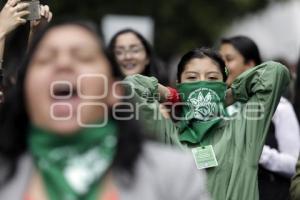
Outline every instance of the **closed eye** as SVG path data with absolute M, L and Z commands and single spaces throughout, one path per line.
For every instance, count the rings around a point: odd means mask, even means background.
M 234 58 L 230 56 L 226 56 L 225 59 L 225 61 L 229 62 L 233 60 Z
M 190 80 L 194 80 L 198 77 L 192 76 L 188 76 L 190 77 L 186 77 L 186 79 Z
M 214 80 L 212 81 L 216 80 L 219 80 L 218 77 L 208 77 L 208 80 Z

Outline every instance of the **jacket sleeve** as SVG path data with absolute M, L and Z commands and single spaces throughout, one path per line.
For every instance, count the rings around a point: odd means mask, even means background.
M 133 75 L 125 78 L 126 85 L 129 85 L 129 92 L 133 99 L 135 103 L 136 112 L 136 116 L 141 119 L 142 123 L 145 127 L 148 134 L 153 138 L 164 143 L 169 144 L 180 146 L 180 143 L 178 138 L 177 129 L 175 125 L 171 119 L 168 119 L 163 116 L 160 111 L 160 105 L 158 101 L 159 97 L 158 94 L 158 82 L 156 78 L 152 77 L 148 77 L 141 75 Z
M 273 114 L 275 111 L 283 91 L 289 83 L 290 77 L 288 69 L 284 66 L 282 64 L 270 61 L 262 64 L 250 69 L 243 73 L 233 82 L 232 87 L 233 96 L 234 100 L 242 103 L 243 107 L 238 118 L 235 119 L 235 123 L 239 124 L 239 128 L 234 130 L 240 130 L 241 132 L 237 134 L 237 137 L 244 137 L 244 148 L 250 152 L 255 163 L 258 163 L 259 159 L 265 140 Z
M 262 152 L 259 163 L 265 168 L 273 172 L 275 172 L 281 175 L 290 179 L 295 173 L 295 167 L 297 162 L 297 158 L 295 158 L 292 156 L 286 153 L 280 152 L 276 149 L 273 149 L 266 145 L 265 145 Z
M 275 128 L 275 134 L 278 145 L 278 148 L 280 152 L 291 155 L 292 156 L 297 160 L 299 155 L 300 149 L 300 133 L 299 124 L 297 119 L 296 114 L 291 103 L 286 99 L 283 97 L 281 97 L 280 101 L 276 110 L 273 117 L 272 121 L 274 122 Z

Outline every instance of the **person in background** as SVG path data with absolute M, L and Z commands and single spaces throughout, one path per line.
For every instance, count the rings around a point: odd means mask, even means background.
M 9 34 L 20 26 L 26 24 L 27 20 L 23 18 L 29 14 L 28 8 L 29 4 L 28 2 L 21 2 L 21 0 L 8 0 L 5 5 L 2 9 L 0 13 L 0 82 L 0 102 L 4 101 L 3 100 L 3 92 L 5 83 L 4 70 L 3 63 L 4 59 L 4 53 L 6 38 Z M 42 24 L 46 22 L 50 22 L 52 18 L 52 13 L 47 5 L 41 5 L 40 10 L 41 20 L 35 20 L 30 22 L 30 27 L 29 40 L 34 33 Z M 17 67 L 12 67 L 15 68 Z
M 294 104 L 295 102 L 295 90 L 294 92 L 297 76 L 295 70 L 294 68 L 293 70 L 293 65 L 290 64 L 285 58 L 281 57 L 277 57 L 273 59 L 275 61 L 281 63 L 287 67 L 289 69 L 291 77 L 291 81 L 289 86 L 283 95 L 283 97 L 287 99 L 291 104 Z
M 50 24 L 35 34 L 24 62 L 20 69 L 16 85 L 5 94 L 6 100 L 0 106 L 0 199 L 21 200 L 120 200 L 209 200 L 205 182 L 205 174 L 196 170 L 192 159 L 186 153 L 145 139 L 142 130 L 136 118 L 132 118 L 130 112 L 124 112 L 130 102 L 125 102 L 126 92 L 122 85 L 116 82 L 121 73 L 118 67 L 113 65 L 104 48 L 103 43 L 94 24 L 89 22 L 74 19 Z
M 163 66 L 161 61 L 157 57 L 151 46 L 147 40 L 138 32 L 132 29 L 123 29 L 115 34 L 112 38 L 108 46 L 108 50 L 114 62 L 116 62 L 122 72 L 123 77 L 136 74 L 141 74 L 147 76 L 153 76 L 157 78 L 162 84 L 168 84 L 168 80 L 165 67 Z M 158 108 L 165 118 L 170 118 L 169 114 L 166 109 L 167 108 L 160 104 Z
M 259 162 L 260 164 L 258 175 L 259 191 L 261 200 L 284 200 L 287 198 L 289 190 L 290 179 L 295 172 L 295 167 L 300 149 L 300 134 L 298 121 L 292 106 L 288 100 L 282 96 L 272 119 L 272 121 L 263 151 Z M 225 61 L 229 73 L 227 83 L 231 86 L 232 81 L 249 69 L 261 64 L 261 59 L 258 47 L 253 40 L 245 36 L 236 36 L 229 38 L 225 38 L 221 40 L 220 51 Z M 236 103 L 228 108 L 229 113 L 233 116 L 238 113 L 240 104 Z
M 298 62 L 297 60 L 296 69 L 297 69 L 296 73 L 296 77 L 294 90 L 295 98 L 294 104 L 294 108 L 296 112 L 297 118 L 298 116 L 298 121 L 300 121 L 300 54 L 299 52 Z
M 167 84 L 167 77 L 166 70 L 155 54 L 151 46 L 147 40 L 138 32 L 132 29 L 123 29 L 115 34 L 112 38 L 108 46 L 108 50 L 112 56 L 114 61 L 117 63 L 121 70 L 124 77 L 129 75 L 140 74 L 147 76 L 153 76 L 157 78 L 161 82 Z

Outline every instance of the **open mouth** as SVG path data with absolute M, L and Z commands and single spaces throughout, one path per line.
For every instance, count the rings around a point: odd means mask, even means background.
M 71 84 L 72 83 L 62 82 L 57 82 L 51 85 L 51 94 L 52 98 L 59 100 L 60 99 L 71 99 L 73 97 L 77 97 L 77 90 L 76 86 Z
M 52 119 L 57 120 L 67 120 L 71 119 L 72 116 L 76 116 L 73 114 L 76 113 L 77 106 L 79 105 L 80 101 L 77 94 L 77 89 L 76 85 L 66 81 L 57 81 L 52 84 L 51 85 L 51 98 L 52 100 L 50 110 L 51 108 L 51 115 Z

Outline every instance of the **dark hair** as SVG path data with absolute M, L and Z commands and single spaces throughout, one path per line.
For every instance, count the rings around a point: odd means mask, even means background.
M 235 37 L 223 38 L 221 40 L 221 44 L 230 44 L 243 56 L 244 60 L 245 64 L 246 63 L 252 60 L 255 62 L 255 65 L 258 65 L 262 63 L 262 61 L 258 47 L 254 41 L 248 37 L 244 36 L 233 36 Z
M 166 70 L 162 64 L 162 63 L 155 54 L 151 46 L 147 40 L 138 32 L 132 29 L 128 28 L 120 31 L 115 34 L 110 41 L 109 45 L 108 46 L 108 51 L 111 56 L 112 57 L 114 62 L 117 63 L 117 59 L 114 52 L 115 47 L 117 39 L 119 36 L 127 33 L 131 33 L 135 35 L 140 41 L 145 49 L 146 53 L 147 56 L 149 60 L 149 64 L 145 67 L 145 70 L 140 74 L 147 76 L 152 76 L 156 77 L 159 81 L 161 83 L 165 84 L 167 83 L 167 79 Z
M 4 159 L 7 165 L 8 170 L 3 179 L 2 184 L 9 180 L 15 173 L 18 160 L 21 156 L 21 155 L 27 151 L 27 132 L 29 124 L 29 118 L 25 106 L 24 83 L 29 63 L 39 44 L 49 30 L 56 27 L 67 25 L 73 25 L 78 26 L 94 34 L 99 41 L 99 45 L 103 44 L 98 33 L 96 26 L 90 22 L 74 20 L 63 20 L 56 23 L 52 23 L 37 33 L 33 39 L 31 45 L 22 65 L 19 70 L 16 84 L 7 92 L 4 103 L 0 105 L 0 159 Z M 133 170 L 134 164 L 142 149 L 142 144 L 143 140 L 141 128 L 136 121 L 132 121 L 117 121 L 120 133 L 122 129 L 122 134 L 118 134 L 118 144 L 117 151 L 113 165 L 115 167 L 122 169 L 131 173 Z M 117 67 L 113 67 L 113 76 L 119 76 L 120 74 Z M 123 116 L 129 113 L 119 113 L 118 116 Z
M 300 53 L 299 55 L 296 67 L 297 71 L 296 74 L 297 72 L 295 83 L 294 90 L 295 96 L 294 103 L 294 107 L 297 117 L 299 123 L 300 121 Z
M 223 81 L 225 82 L 227 78 L 227 75 L 225 63 L 222 58 L 217 51 L 207 48 L 203 47 L 201 48 L 196 48 L 191 50 L 185 54 L 183 56 L 180 61 L 178 65 L 177 74 L 177 78 L 178 82 L 181 82 L 181 75 L 182 73 L 185 69 L 186 64 L 191 60 L 195 58 L 200 58 L 198 59 L 206 58 L 210 58 L 219 68 L 223 76 Z

